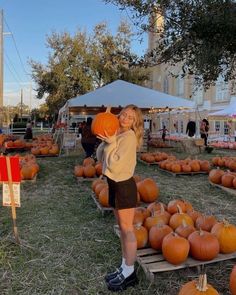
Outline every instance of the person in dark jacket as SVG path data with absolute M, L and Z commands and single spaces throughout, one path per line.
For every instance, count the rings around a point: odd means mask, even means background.
M 92 133 L 91 129 L 92 119 L 91 117 L 88 117 L 85 125 L 82 130 L 82 134 L 81 143 L 84 150 L 86 154 L 86 157 L 90 157 L 94 154 L 97 141 L 97 140 L 96 136 Z
M 209 127 L 209 123 L 207 119 L 203 119 L 200 125 L 200 134 L 202 139 L 204 139 L 204 145 L 207 146 L 208 135 Z
M 24 139 L 28 140 L 32 140 L 33 138 L 32 126 L 31 123 L 27 123 L 26 127 L 25 136 L 24 134 Z
M 194 121 L 190 120 L 189 121 L 186 128 L 186 135 L 187 133 L 189 137 L 193 137 L 195 135 L 196 129 L 196 123 Z

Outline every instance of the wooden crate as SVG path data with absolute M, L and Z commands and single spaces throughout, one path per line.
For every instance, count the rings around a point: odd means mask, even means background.
M 195 175 L 203 174 L 207 174 L 210 173 L 205 171 L 191 172 L 185 172 L 175 173 L 167 170 L 161 169 L 159 166 L 159 170 L 171 175 L 175 177 L 181 175 L 179 176 L 188 175 L 192 176 Z
M 151 248 L 144 248 L 142 249 L 138 249 L 137 252 L 137 261 L 144 271 L 147 278 L 152 282 L 153 282 L 155 278 L 155 274 L 159 272 L 170 271 L 172 271 L 189 267 L 194 267 L 226 260 L 236 258 L 236 252 L 229 254 L 219 254 L 216 258 L 209 261 L 202 261 L 196 260 L 190 257 L 188 257 L 186 261 L 183 263 L 179 265 L 174 265 L 166 261 L 161 253 Z M 118 225 L 114 225 L 114 230 L 117 236 L 120 236 L 119 229 Z
M 232 188 L 228 188 L 218 184 L 213 183 L 210 181 L 209 181 L 211 185 L 219 188 L 223 190 L 232 195 L 236 196 L 236 189 Z
M 113 208 L 109 207 L 103 207 L 99 202 L 96 197 L 94 193 L 91 193 L 91 196 L 94 201 L 94 202 L 99 210 L 101 211 L 102 215 L 106 215 L 104 214 L 107 213 L 113 212 Z
M 138 162 L 139 162 L 145 165 L 149 166 L 154 165 L 154 166 L 159 164 L 158 163 L 158 162 L 149 163 L 138 158 Z

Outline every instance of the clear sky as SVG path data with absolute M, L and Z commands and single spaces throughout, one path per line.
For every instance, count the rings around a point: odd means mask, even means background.
M 23 102 L 34 107 L 38 106 L 42 101 L 34 98 L 35 93 L 30 91 L 30 84 L 34 88 L 30 75 L 31 69 L 28 63 L 29 59 L 46 64 L 49 50 L 46 46 L 46 39 L 53 31 L 60 32 L 67 31 L 73 35 L 78 28 L 85 29 L 90 33 L 94 26 L 102 21 L 106 22 L 111 32 L 115 34 L 120 21 L 124 19 L 129 21 L 129 17 L 126 12 L 119 11 L 118 7 L 111 4 L 106 4 L 101 0 L 5 0 L 0 0 L 0 7 L 3 11 L 4 21 L 3 25 L 4 29 L 3 46 L 4 44 L 4 105 L 15 105 L 20 102 L 20 97 L 21 89 L 23 89 Z M 142 55 L 145 51 L 147 47 L 147 38 L 144 36 L 145 41 L 141 44 L 137 37 L 133 40 L 132 48 L 135 53 Z M 10 32 L 12 35 L 6 34 Z

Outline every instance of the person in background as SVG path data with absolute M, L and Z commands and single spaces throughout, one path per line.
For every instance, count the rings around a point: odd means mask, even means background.
M 28 141 L 28 140 L 32 140 L 33 139 L 32 124 L 29 122 L 28 124 L 27 122 L 25 134 L 24 137 L 24 139 Z
M 97 140 L 96 136 L 92 133 L 91 129 L 92 119 L 91 117 L 88 117 L 85 125 L 82 130 L 82 134 L 81 143 L 86 155 L 86 159 L 87 157 L 91 157 L 94 154 L 95 150 L 95 145 L 96 147 Z
M 165 140 L 167 132 L 169 132 L 166 127 L 165 124 L 162 129 L 158 130 L 161 131 L 162 131 L 162 139 L 164 143 L 165 141 Z
M 116 291 L 121 291 L 130 286 L 135 285 L 138 281 L 134 267 L 137 250 L 137 243 L 134 231 L 133 225 L 135 208 L 137 204 L 137 187 L 133 175 L 135 170 L 137 149 L 141 147 L 143 138 L 143 119 L 141 110 L 136 105 L 128 105 L 121 110 L 119 117 L 120 126 L 117 134 L 109 137 L 98 136 L 102 141 L 97 150 L 97 159 L 103 163 L 103 175 L 107 178 L 109 193 L 109 205 L 113 207 L 115 216 L 120 230 L 120 238 L 122 254 L 122 261 L 120 266 L 115 272 L 109 273 L 104 277 L 109 290 Z
M 83 126 L 82 122 L 78 122 L 80 123 L 77 123 L 78 133 L 78 137 L 80 137 L 81 139 L 82 135 Z
M 193 137 L 195 135 L 196 129 L 196 123 L 194 121 L 190 120 L 189 121 L 186 128 L 186 133 L 189 137 Z
M 209 127 L 209 123 L 207 119 L 203 119 L 201 122 L 200 127 L 200 135 L 203 140 L 204 138 L 204 145 L 207 146 L 208 135 Z

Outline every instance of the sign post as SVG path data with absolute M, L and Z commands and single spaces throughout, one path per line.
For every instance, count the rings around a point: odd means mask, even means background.
M 20 243 L 17 226 L 16 223 L 16 206 L 20 207 L 20 179 L 21 181 L 20 172 L 19 157 L 0 156 L 0 181 L 3 182 L 3 205 L 6 206 L 11 206 L 13 225 L 13 230 L 15 238 L 17 243 L 20 244 Z M 9 204 L 9 200 L 10 198 L 10 202 Z

